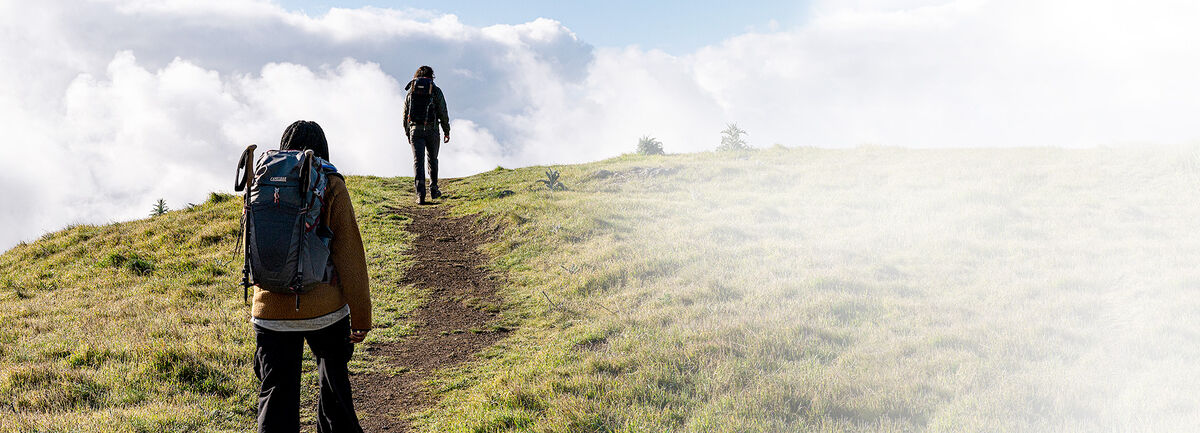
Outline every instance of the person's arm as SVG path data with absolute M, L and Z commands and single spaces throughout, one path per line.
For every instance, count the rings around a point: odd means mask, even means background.
M 447 105 L 443 93 L 439 87 L 434 87 L 435 93 L 436 107 L 438 111 L 438 116 L 439 122 L 444 132 L 445 138 L 445 142 L 449 142 L 450 132 L 450 128 Z
M 401 123 L 405 134 L 411 142 L 411 137 L 408 125 L 409 113 L 409 109 L 411 98 L 411 93 L 407 93 L 405 99 L 403 111 L 403 115 Z
M 345 302 L 349 305 L 351 316 L 351 329 L 356 330 L 368 330 L 372 328 L 371 305 L 368 274 L 363 243 L 350 198 L 342 178 L 330 176 L 330 220 L 328 224 L 334 235 L 331 245 L 331 256 L 338 274 L 339 284 Z

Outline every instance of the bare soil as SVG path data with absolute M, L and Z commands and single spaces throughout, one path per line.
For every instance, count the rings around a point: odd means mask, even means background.
M 447 216 L 444 206 L 411 204 L 386 209 L 412 218 L 406 230 L 416 235 L 410 254 L 416 259 L 400 284 L 411 284 L 419 291 L 427 294 L 427 302 L 414 312 L 417 325 L 414 334 L 392 343 L 376 344 L 366 347 L 369 355 L 398 369 L 408 369 L 400 374 L 368 373 L 351 376 L 356 408 L 365 432 L 406 432 L 414 430 L 406 417 L 435 403 L 435 396 L 425 385 L 433 372 L 472 360 L 475 354 L 504 337 L 508 329 L 492 330 L 489 326 L 497 314 L 479 306 L 499 305 L 497 277 L 486 268 L 488 258 L 479 248 L 493 234 L 482 232 L 473 217 L 454 218 Z

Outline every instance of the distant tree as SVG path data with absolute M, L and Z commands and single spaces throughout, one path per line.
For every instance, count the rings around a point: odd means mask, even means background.
M 167 205 L 164 199 L 160 198 L 154 205 L 150 214 L 151 217 L 155 217 L 160 216 L 166 213 L 170 210 Z
M 648 155 L 663 155 L 664 153 L 662 146 L 662 142 L 657 139 L 647 135 L 640 138 L 637 149 L 637 154 Z
M 740 129 L 735 123 L 728 123 L 726 129 L 721 132 L 722 135 L 721 144 L 716 150 L 722 151 L 745 150 L 750 149 L 746 141 L 742 136 L 749 134 L 744 130 Z

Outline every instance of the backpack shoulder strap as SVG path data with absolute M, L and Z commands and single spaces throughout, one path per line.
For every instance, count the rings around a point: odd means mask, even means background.
M 333 175 L 340 177 L 344 180 L 344 176 L 341 175 L 333 164 L 323 159 L 320 160 L 321 164 L 320 169 L 326 176 Z
M 331 177 L 335 177 L 339 178 L 345 183 L 345 178 L 342 174 L 338 172 L 336 167 L 331 163 L 322 159 L 321 161 L 320 172 L 327 178 Z

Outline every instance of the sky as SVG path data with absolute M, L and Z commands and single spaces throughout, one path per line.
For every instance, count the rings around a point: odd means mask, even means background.
M 702 47 L 718 43 L 729 37 L 750 31 L 767 31 L 795 26 L 802 21 L 811 2 L 800 0 L 758 0 L 742 2 L 707 0 L 678 1 L 598 0 L 561 1 L 557 0 L 498 1 L 490 0 L 447 0 L 436 2 L 359 0 L 335 2 L 316 0 L 283 0 L 278 3 L 285 9 L 320 15 L 334 7 L 343 8 L 377 7 L 399 9 L 428 9 L 439 13 L 454 14 L 465 24 L 476 26 L 525 23 L 540 18 L 549 18 L 560 22 L 591 45 L 615 47 L 633 45 L 646 49 L 657 49 L 675 55 L 683 55 Z
M 411 155 L 399 124 L 405 83 L 420 64 L 432 65 L 447 96 L 453 134 L 441 155 L 442 175 L 463 176 L 494 168 L 586 162 L 634 151 L 639 136 L 652 135 L 671 153 L 707 151 L 719 144 L 719 132 L 731 121 L 747 131 L 749 144 L 844 148 L 867 145 L 937 148 L 1039 146 L 1193 145 L 1200 139 L 1200 50 L 1200 3 L 1180 0 L 825 0 L 747 3 L 522 2 L 519 6 L 499 6 L 500 2 L 348 3 L 341 7 L 302 1 L 214 0 L 49 0 L 34 2 L 0 1 L 0 122 L 8 136 L 0 144 L 8 162 L 0 174 L 0 250 L 71 224 L 98 224 L 144 217 L 159 197 L 175 208 L 202 201 L 211 191 L 230 191 L 237 156 L 246 145 L 274 146 L 286 125 L 297 119 L 317 120 L 330 138 L 331 158 L 343 173 L 411 177 Z

